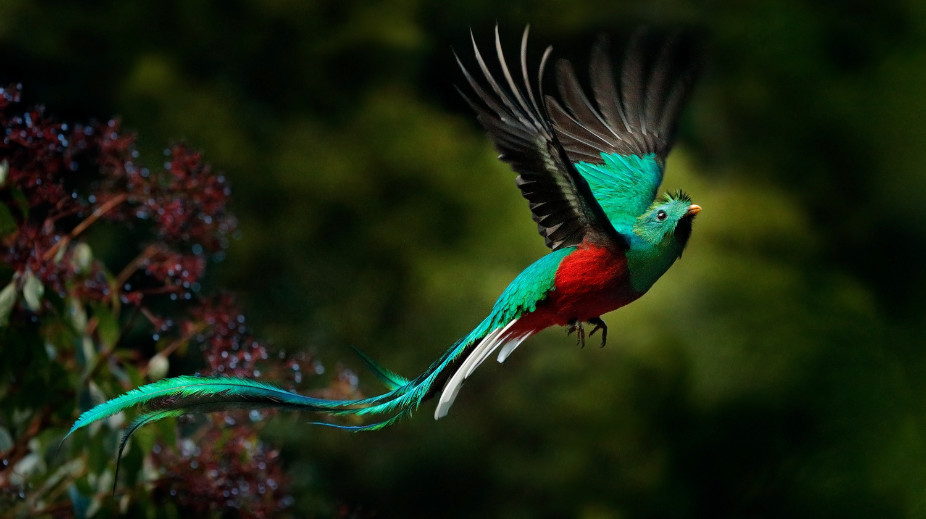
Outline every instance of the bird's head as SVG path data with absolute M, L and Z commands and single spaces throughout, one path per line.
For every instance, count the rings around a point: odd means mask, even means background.
M 655 248 L 674 251 L 680 257 L 691 235 L 693 219 L 701 210 L 701 206 L 691 203 L 690 196 L 680 190 L 673 194 L 667 193 L 664 197 L 657 199 L 649 209 L 638 218 L 634 226 L 634 232 Z

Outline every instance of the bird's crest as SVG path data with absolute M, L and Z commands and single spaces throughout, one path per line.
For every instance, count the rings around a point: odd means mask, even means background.
M 675 193 L 667 192 L 663 195 L 662 202 L 665 203 L 673 201 L 680 201 L 684 202 L 691 203 L 692 200 L 689 194 L 681 189 L 677 189 Z

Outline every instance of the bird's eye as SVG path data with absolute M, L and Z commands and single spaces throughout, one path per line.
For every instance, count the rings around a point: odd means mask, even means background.
M 667 213 L 663 210 L 659 210 L 656 214 L 656 217 L 657 221 L 663 221 L 668 217 Z

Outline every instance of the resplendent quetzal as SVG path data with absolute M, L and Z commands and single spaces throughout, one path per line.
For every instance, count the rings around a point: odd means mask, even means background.
M 594 104 L 584 93 L 569 62 L 560 60 L 556 66 L 559 100 L 543 95 L 541 81 L 552 48 L 545 49 L 533 88 L 526 59 L 527 29 L 522 37 L 520 73 L 513 73 L 505 62 L 496 27 L 495 40 L 501 78 L 494 76 L 473 41 L 476 62 L 483 76 L 480 82 L 460 63 L 464 75 L 476 98 L 467 97 L 504 161 L 518 174 L 516 181 L 551 252 L 525 269 L 501 294 L 488 316 L 416 378 L 410 380 L 378 366 L 361 353 L 362 359 L 389 389 L 383 395 L 357 400 L 327 400 L 299 395 L 262 382 L 238 378 L 183 376 L 162 380 L 133 390 L 82 413 L 68 434 L 93 422 L 139 404 L 146 410 L 127 428 L 119 453 L 132 433 L 146 423 L 167 417 L 239 407 L 273 407 L 320 412 L 332 415 L 380 415 L 385 419 L 361 426 L 333 425 L 350 430 L 380 429 L 413 412 L 425 400 L 439 394 L 435 419 L 446 415 L 466 378 L 495 351 L 503 362 L 521 342 L 537 332 L 553 325 L 567 326 L 585 344 L 584 323 L 593 325 L 590 336 L 600 329 L 604 346 L 607 328 L 600 316 L 638 299 L 680 257 L 691 235 L 693 218 L 701 210 L 683 192 L 656 198 L 679 115 L 689 93 L 700 63 L 675 39 L 654 50 L 640 34 L 630 40 L 616 75 L 607 55 L 608 43 L 602 39 L 592 52 L 590 74 Z

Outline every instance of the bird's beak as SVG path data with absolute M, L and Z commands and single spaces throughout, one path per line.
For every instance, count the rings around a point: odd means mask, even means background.
M 685 215 L 685 216 L 689 216 L 692 217 L 698 214 L 702 209 L 699 205 L 693 204 L 691 204 L 688 209 Z

